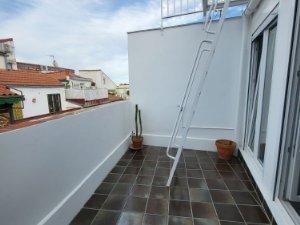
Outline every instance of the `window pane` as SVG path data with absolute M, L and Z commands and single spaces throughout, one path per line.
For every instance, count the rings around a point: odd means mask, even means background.
M 268 44 L 267 53 L 266 66 L 266 70 L 264 82 L 263 98 L 262 107 L 261 124 L 260 128 L 259 141 L 259 146 L 258 157 L 261 162 L 265 161 L 264 160 L 266 141 L 267 129 L 269 110 L 270 94 L 273 68 L 274 54 L 275 42 L 277 26 L 273 26 L 269 31 Z
M 251 70 L 249 84 L 248 98 L 247 115 L 247 128 L 246 132 L 247 142 L 248 147 L 253 151 L 254 149 L 255 126 L 255 125 L 257 110 L 258 99 L 259 83 L 259 70 L 261 58 L 262 51 L 263 37 L 264 36 L 260 35 L 253 41 L 252 45 L 252 49 Z

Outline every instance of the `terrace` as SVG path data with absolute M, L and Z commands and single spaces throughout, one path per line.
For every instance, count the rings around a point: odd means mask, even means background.
M 129 224 L 134 225 L 193 225 L 220 225 L 237 224 L 241 225 L 252 224 L 270 224 L 270 220 L 264 211 L 262 203 L 245 169 L 237 158 L 227 161 L 219 159 L 215 152 L 191 150 L 184 150 L 170 187 L 166 187 L 171 165 L 170 160 L 165 154 L 166 149 L 161 147 L 145 146 L 142 152 L 135 152 L 130 150 L 126 152 L 107 176 L 71 223 L 71 225 Z
M 299 85 L 298 77 L 299 59 L 298 26 L 300 22 L 299 3 L 281 0 L 252 0 L 248 2 L 238 0 L 230 2 L 230 7 L 244 6 L 241 14 L 226 18 L 216 48 L 210 49 L 214 53 L 197 108 L 185 142 L 170 186 L 166 186 L 174 160 L 167 157 L 166 150 L 172 135 L 172 128 L 181 109 L 178 105 L 187 85 L 200 42 L 205 39 L 206 23 L 199 22 L 169 27 L 162 27 L 155 29 L 128 32 L 128 45 L 130 92 L 130 99 L 69 112 L 51 119 L 7 130 L 0 134 L 1 149 L 0 154 L 0 223 L 6 225 L 115 225 L 276 225 L 299 225 L 300 182 L 299 147 Z M 167 4 L 173 1 L 162 1 L 162 20 L 189 15 L 206 15 L 212 2 L 203 0 L 200 8 L 194 7 L 186 11 L 176 4 L 173 12 Z M 133 110 L 136 103 L 142 111 L 144 146 L 141 151 L 133 151 L 129 149 L 134 122 Z M 234 157 L 231 161 L 219 160 L 214 142 L 221 138 L 232 139 L 238 144 Z M 222 13 L 218 13 L 209 25 L 212 30 L 217 30 Z M 216 10 L 220 10 L 226 3 L 219 1 Z M 196 70 L 195 81 L 204 74 Z M 178 153 L 172 149 L 171 155 Z

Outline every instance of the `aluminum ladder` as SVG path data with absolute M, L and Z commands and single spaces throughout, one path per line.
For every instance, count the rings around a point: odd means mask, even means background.
M 225 0 L 222 10 L 218 9 L 218 0 L 213 0 L 208 12 L 207 12 L 203 30 L 204 32 L 203 38 L 197 50 L 197 53 L 194 62 L 182 100 L 180 105 L 178 114 L 166 152 L 167 156 L 173 161 L 173 163 L 167 183 L 167 186 L 170 186 L 182 152 L 183 148 L 185 144 L 190 127 L 195 113 L 197 108 L 198 104 L 211 64 L 220 36 L 222 30 L 223 24 L 226 18 L 226 14 L 230 4 L 230 0 Z M 221 14 L 214 31 L 211 30 L 211 25 L 214 16 L 216 12 L 220 12 Z M 198 70 L 199 65 L 201 62 L 204 63 L 199 74 L 200 76 L 198 81 L 195 80 Z M 170 152 L 171 149 L 177 149 L 175 156 L 171 155 Z M 175 143 L 179 139 L 179 144 Z M 195 85 L 196 87 L 192 86 Z

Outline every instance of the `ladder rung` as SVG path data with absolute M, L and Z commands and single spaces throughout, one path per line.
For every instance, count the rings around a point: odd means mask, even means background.
M 217 34 L 215 32 L 207 30 L 205 30 L 206 33 L 211 34 Z

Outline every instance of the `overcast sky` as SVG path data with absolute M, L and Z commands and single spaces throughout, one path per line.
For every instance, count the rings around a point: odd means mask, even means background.
M 0 0 L 0 38 L 6 38 L 10 37 L 14 38 L 15 43 L 17 60 L 27 62 L 45 64 L 51 64 L 51 60 L 49 56 L 54 54 L 59 66 L 76 69 L 95 69 L 100 68 L 110 76 L 117 83 L 124 82 L 128 82 L 127 36 L 127 32 L 136 30 L 156 27 L 160 27 L 160 0 Z

